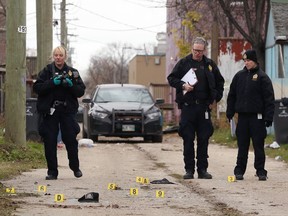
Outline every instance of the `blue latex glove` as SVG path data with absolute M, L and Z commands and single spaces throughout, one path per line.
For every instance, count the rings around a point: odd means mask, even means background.
M 59 75 L 57 76 L 53 79 L 54 86 L 55 84 L 56 86 L 61 84 L 61 75 Z
M 69 87 L 72 87 L 73 85 L 73 83 L 71 79 L 67 78 L 65 79 L 68 84 Z

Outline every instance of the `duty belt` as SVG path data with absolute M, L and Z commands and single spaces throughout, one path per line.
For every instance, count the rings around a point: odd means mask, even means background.
M 208 104 L 208 101 L 207 100 L 203 100 L 197 99 L 195 100 L 189 101 L 189 103 L 185 102 L 184 105 L 187 106 L 194 104 Z
M 60 106 L 58 105 L 66 106 L 66 104 L 67 106 L 66 101 L 62 101 L 56 100 L 53 102 L 53 107 Z
M 197 100 L 193 101 L 195 104 L 207 104 L 207 100 L 205 100 L 195 99 Z

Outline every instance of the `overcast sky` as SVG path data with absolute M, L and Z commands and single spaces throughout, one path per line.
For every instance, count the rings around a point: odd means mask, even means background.
M 135 47 L 144 47 L 145 44 L 157 43 L 156 37 L 157 33 L 166 31 L 166 10 L 165 6 L 166 0 L 73 0 L 66 0 L 67 6 L 67 12 L 66 17 L 68 24 L 68 34 L 73 35 L 67 38 L 70 42 L 70 47 L 74 47 L 73 62 L 73 66 L 82 71 L 88 68 L 90 57 L 98 52 L 110 43 L 118 42 L 131 44 Z M 26 46 L 31 49 L 36 48 L 36 9 L 35 0 L 27 0 L 27 42 Z M 53 15 L 54 19 L 60 19 L 60 4 L 61 0 L 54 0 Z M 58 26 L 54 27 L 53 46 L 60 45 L 59 35 L 60 33 L 60 21 Z

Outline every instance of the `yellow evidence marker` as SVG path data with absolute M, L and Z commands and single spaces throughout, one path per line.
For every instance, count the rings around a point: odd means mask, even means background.
M 228 176 L 228 182 L 235 182 L 235 176 Z
M 6 193 L 15 194 L 16 192 L 15 193 L 15 188 L 13 187 L 9 188 L 6 188 Z
M 47 187 L 44 185 L 39 185 L 38 188 L 38 192 L 46 192 L 47 191 Z
M 142 178 L 142 182 L 140 183 L 145 184 L 149 184 L 149 178 Z
M 116 190 L 117 187 L 115 183 L 109 183 L 108 186 L 108 190 Z
M 156 197 L 159 198 L 164 198 L 165 193 L 163 192 L 165 191 L 157 190 L 156 191 Z
M 137 196 L 138 194 L 138 188 L 130 188 L 130 195 L 133 196 Z
M 136 177 L 136 182 L 138 183 L 142 183 L 143 181 L 143 177 L 138 177 L 140 176 Z
M 63 202 L 64 200 L 64 194 L 55 194 L 54 199 L 55 202 Z

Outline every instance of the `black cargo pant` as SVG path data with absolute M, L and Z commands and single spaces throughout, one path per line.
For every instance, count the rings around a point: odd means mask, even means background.
M 234 170 L 234 174 L 240 174 L 244 175 L 247 165 L 250 142 L 251 138 L 254 150 L 254 166 L 257 175 L 267 175 L 267 171 L 264 169 L 265 165 L 265 156 L 264 145 L 267 134 L 265 123 L 264 119 L 258 119 L 257 113 L 238 113 L 238 122 L 236 128 L 237 143 L 238 147 L 238 152 L 236 166 Z
M 179 128 L 179 134 L 183 139 L 183 144 L 184 150 L 183 152 L 185 168 L 186 171 L 191 171 L 193 174 L 195 171 L 195 152 L 194 143 L 195 137 L 197 134 L 197 153 L 196 157 L 197 161 L 196 165 L 198 174 L 200 172 L 207 171 L 208 165 L 208 144 L 210 136 L 213 134 L 213 129 L 210 112 L 208 108 L 207 104 L 193 104 L 189 105 L 183 105 L 181 113 L 181 118 Z M 204 113 L 207 112 L 207 114 Z
M 56 110 L 52 115 L 45 114 L 41 116 L 42 120 L 40 120 L 39 125 L 39 133 L 44 143 L 45 151 L 45 155 L 47 163 L 48 170 L 47 174 L 50 175 L 58 176 L 58 172 L 57 149 L 57 138 L 59 131 L 59 124 L 61 130 L 62 136 L 62 140 L 66 147 L 68 156 L 70 170 L 77 171 L 79 170 L 78 146 L 78 142 L 76 138 L 77 134 L 81 131 L 79 125 L 76 120 L 74 113 L 64 113 Z

